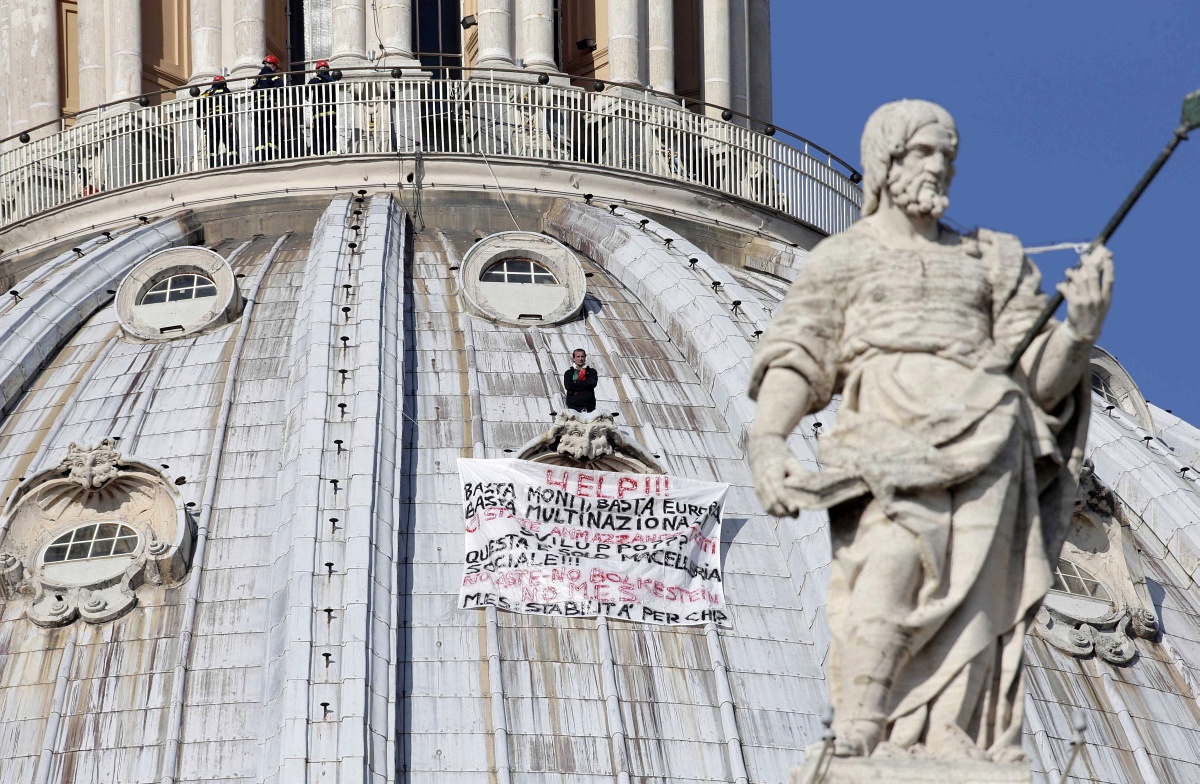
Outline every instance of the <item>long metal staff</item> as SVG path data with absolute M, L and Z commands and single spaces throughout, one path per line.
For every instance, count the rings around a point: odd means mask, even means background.
M 1107 242 L 1182 140 L 1187 139 L 1188 132 L 1200 127 L 1200 90 L 1187 95 L 1183 101 L 1180 126 L 1174 130 L 1172 139 L 1161 152 L 1097 237 L 1088 245 L 1087 252 Z M 1007 366 L 1007 371 L 1011 372 L 1019 362 L 1024 353 L 1049 321 L 1064 299 L 1063 295 L 1056 291 L 1032 326 L 1015 349 Z

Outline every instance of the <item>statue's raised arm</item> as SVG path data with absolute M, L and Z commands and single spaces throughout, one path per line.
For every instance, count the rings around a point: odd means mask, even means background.
M 1046 304 L 1038 272 L 1013 236 L 985 230 L 960 235 L 939 222 L 946 208 L 958 144 L 956 125 L 944 108 L 924 101 L 900 101 L 880 107 L 868 120 L 863 138 L 864 218 L 853 227 L 818 244 L 767 330 L 753 359 L 750 393 L 759 403 L 748 453 L 760 498 L 769 513 L 794 516 L 800 508 L 829 509 L 834 560 L 827 606 L 831 633 L 829 680 L 839 756 L 894 755 L 1018 762 L 1024 696 L 1020 650 L 1025 631 L 1049 586 L 1082 465 L 1090 392 L 1083 376 L 1111 299 L 1112 259 L 1106 248 L 1097 248 L 1061 288 L 1068 302 L 1068 320 L 1047 325 L 1010 375 L 1006 360 Z M 842 396 L 836 426 L 820 440 L 821 471 L 808 471 L 787 448 L 786 439 L 803 415 L 823 408 L 834 394 Z

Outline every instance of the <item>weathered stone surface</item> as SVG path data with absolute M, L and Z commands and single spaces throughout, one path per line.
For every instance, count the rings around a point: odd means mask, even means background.
M 955 761 L 921 760 L 887 757 L 857 758 L 833 758 L 821 776 L 815 776 L 815 769 L 821 758 L 815 755 L 811 755 L 803 767 L 794 769 L 791 776 L 791 784 L 879 784 L 883 782 L 898 784 L 1028 784 L 1032 778 L 1026 764 L 998 764 L 976 761 Z

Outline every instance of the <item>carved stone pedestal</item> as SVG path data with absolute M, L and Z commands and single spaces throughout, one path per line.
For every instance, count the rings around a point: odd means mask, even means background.
M 889 757 L 859 758 L 834 758 L 823 776 L 814 778 L 811 771 L 820 758 L 819 753 L 810 753 L 804 766 L 794 769 L 791 776 L 791 784 L 877 784 L 881 782 L 900 784 L 1030 784 L 1031 776 L 1028 763 L 1000 764 L 977 761 L 962 761 L 950 762 L 928 759 L 912 759 Z

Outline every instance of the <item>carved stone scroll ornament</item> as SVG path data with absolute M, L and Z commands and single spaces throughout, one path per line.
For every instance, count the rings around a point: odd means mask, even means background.
M 554 425 L 544 433 L 523 446 L 517 455 L 523 460 L 575 467 L 589 467 L 604 471 L 639 473 L 666 473 L 655 458 L 629 435 L 618 427 L 611 413 L 585 413 L 571 411 L 557 414 Z
M 72 443 L 64 460 L 55 468 L 33 475 L 14 492 L 0 518 L 0 601 L 24 603 L 26 617 L 40 626 L 62 626 L 79 618 L 94 623 L 114 620 L 137 605 L 139 588 L 178 584 L 186 574 L 193 538 L 192 523 L 173 482 L 147 463 L 123 459 L 114 441 L 107 439 L 91 449 Z
M 1093 654 L 1114 665 L 1123 665 L 1131 662 L 1137 653 L 1132 638 L 1154 639 L 1158 632 L 1157 618 L 1149 611 L 1139 608 L 1122 608 L 1098 617 L 1085 620 L 1054 606 L 1052 599 L 1041 607 L 1035 626 L 1037 634 L 1050 645 L 1068 654 L 1082 658 Z
M 1132 533 L 1124 522 L 1125 512 L 1117 495 L 1096 476 L 1091 460 L 1083 463 L 1075 506 L 1076 513 L 1068 530 L 1061 557 L 1084 567 L 1100 582 L 1111 597 L 1108 604 L 1055 591 L 1049 592 L 1031 630 L 1056 649 L 1080 658 L 1095 655 L 1115 665 L 1129 664 L 1136 655 L 1135 638 L 1155 640 L 1159 631 L 1158 617 L 1148 608 L 1151 604 Z

